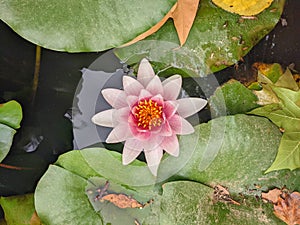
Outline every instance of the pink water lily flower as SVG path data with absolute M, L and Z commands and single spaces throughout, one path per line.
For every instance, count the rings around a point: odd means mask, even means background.
M 177 135 L 184 135 L 194 133 L 194 128 L 185 118 L 199 111 L 207 104 L 206 100 L 199 98 L 187 98 L 177 99 L 181 89 L 182 79 L 180 75 L 174 75 L 161 82 L 160 78 L 155 74 L 149 62 L 145 58 L 140 63 L 136 79 L 130 76 L 123 76 L 123 90 L 108 88 L 101 91 L 105 99 L 113 108 L 108 110 L 102 111 L 92 117 L 93 123 L 102 126 L 113 128 L 106 140 L 107 143 L 125 142 L 123 150 L 122 159 L 123 164 L 126 165 L 130 163 L 143 151 L 149 168 L 153 175 L 157 175 L 158 167 L 164 151 L 173 156 L 177 157 L 179 154 L 179 145 Z

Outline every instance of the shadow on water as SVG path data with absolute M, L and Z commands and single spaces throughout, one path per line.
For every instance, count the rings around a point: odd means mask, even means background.
M 31 90 L 35 60 L 35 46 L 18 36 L 4 23 L 0 21 L 0 101 L 4 102 L 14 99 L 21 103 L 24 115 L 21 128 L 15 136 L 11 151 L 2 163 L 9 165 L 32 168 L 28 170 L 13 170 L 0 167 L 0 196 L 6 196 L 33 192 L 37 182 L 49 165 L 55 161 L 59 155 L 73 148 L 73 140 L 72 125 L 67 116 L 71 117 L 70 111 L 72 106 L 74 94 L 82 75 L 80 71 L 84 67 L 88 68 L 102 53 L 90 53 L 70 54 L 42 49 L 39 83 L 34 104 L 31 104 Z M 287 20 L 287 26 L 279 22 L 274 30 L 258 43 L 236 68 L 231 66 L 215 75 L 220 85 L 231 78 L 236 78 L 242 81 L 246 81 L 253 76 L 252 64 L 257 61 L 269 63 L 277 62 L 285 67 L 292 63 L 296 64 L 294 68 L 300 72 L 300 28 L 298 24 L 298 13 L 300 9 L 300 1 L 287 1 L 282 18 Z M 192 79 L 184 79 L 183 83 L 184 89 L 188 91 L 190 96 L 202 96 L 202 91 L 197 88 L 197 83 Z M 116 61 L 111 61 L 108 56 L 102 64 L 108 70 L 115 67 Z M 216 87 L 210 85 L 209 76 L 201 81 L 207 84 L 207 92 L 212 94 Z M 202 117 L 208 119 L 210 112 L 204 111 Z M 90 69 L 99 69 L 92 65 Z

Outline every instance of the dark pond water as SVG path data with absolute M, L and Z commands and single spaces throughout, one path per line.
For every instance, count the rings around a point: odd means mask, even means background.
M 33 170 L 16 170 L 0 168 L 0 196 L 6 196 L 33 192 L 37 182 L 49 165 L 55 161 L 59 155 L 73 148 L 73 139 L 72 124 L 67 117 L 71 112 L 74 94 L 81 77 L 81 68 L 87 67 L 103 53 L 89 53 L 71 54 L 42 49 L 40 73 L 38 87 L 34 103 L 30 97 L 35 61 L 35 46 L 18 36 L 4 23 L 0 21 L 0 101 L 3 102 L 14 99 L 21 103 L 24 111 L 24 116 L 21 129 L 16 134 L 12 148 L 9 154 L 2 163 L 15 166 L 29 167 Z M 273 31 L 269 34 L 255 46 L 239 65 L 238 69 L 230 67 L 220 72 L 215 75 L 220 84 L 233 77 L 243 81 L 252 76 L 251 65 L 257 61 L 268 63 L 278 62 L 285 67 L 294 62 L 296 70 L 300 71 L 300 28 L 299 21 L 300 1 L 287 1 L 282 18 L 288 22 L 286 27 L 280 21 Z M 188 79 L 184 79 L 184 88 L 190 91 L 190 95 L 202 95 L 196 91 L 196 83 Z M 105 64 L 108 70 L 115 67 L 117 62 L 107 57 Z M 209 84 L 211 77 L 203 79 Z M 215 88 L 209 86 L 211 94 Z

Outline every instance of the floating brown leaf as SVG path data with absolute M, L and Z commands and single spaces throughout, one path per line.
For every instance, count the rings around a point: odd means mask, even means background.
M 180 43 L 181 46 L 183 46 L 187 39 L 189 33 L 194 21 L 198 8 L 199 0 L 178 0 L 176 8 L 172 14 L 172 16 L 174 23 L 178 36 Z
M 289 225 L 293 225 L 300 224 L 300 193 L 298 192 L 294 192 L 290 194 L 286 193 L 283 193 L 279 199 L 277 204 L 274 205 L 274 214 L 279 218 Z
M 274 207 L 274 213 L 279 219 L 283 220 L 286 224 L 291 225 L 293 225 L 300 224 L 300 193 L 298 192 L 294 192 L 290 194 L 287 192 L 276 188 L 272 190 L 271 190 L 267 193 L 262 193 L 262 198 L 269 201 L 273 203 Z
M 131 45 L 149 36 L 159 30 L 166 22 L 169 18 L 173 18 L 174 23 L 178 36 L 180 43 L 181 46 L 183 46 L 187 39 L 189 33 L 194 21 L 198 8 L 199 0 L 178 0 L 167 14 L 155 25 L 145 32 L 141 34 L 129 42 L 122 46 L 122 47 Z
M 140 208 L 144 207 L 144 205 L 140 203 L 136 200 L 124 194 L 107 194 L 101 198 L 101 201 L 104 200 L 108 201 L 112 203 L 118 207 L 121 208 Z
M 282 194 L 282 190 L 281 190 L 277 188 L 276 188 L 272 190 L 270 190 L 270 191 L 266 193 L 262 193 L 262 198 L 268 201 L 274 203 L 272 204 L 276 204 L 277 203 L 279 199 L 281 194 Z
M 214 194 L 213 198 L 215 202 L 232 203 L 230 204 L 240 205 L 240 203 L 232 199 L 228 190 L 224 187 L 220 185 L 216 185 L 214 188 L 214 193 L 212 194 Z
M 36 212 L 37 211 L 35 211 L 32 216 L 30 220 L 30 225 L 42 225 L 42 223 Z

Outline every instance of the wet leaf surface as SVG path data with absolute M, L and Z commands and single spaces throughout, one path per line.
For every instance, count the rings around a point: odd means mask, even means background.
M 213 202 L 213 195 L 214 189 L 211 188 L 199 183 L 187 181 L 177 181 L 175 182 L 170 182 L 163 185 L 163 192 L 161 202 L 161 209 L 160 224 L 198 224 L 202 225 L 207 224 L 226 225 L 231 224 L 236 225 L 241 224 L 245 225 L 262 224 L 281 224 L 279 220 L 272 214 L 272 208 L 267 205 L 257 201 L 254 197 L 250 198 L 244 198 L 241 205 L 231 204 L 226 204 L 219 202 Z
M 243 56 L 249 52 L 251 48 L 273 28 L 279 19 L 283 9 L 284 1 L 274 1 L 271 8 L 276 10 L 271 12 L 267 9 L 259 15 L 257 20 L 247 20 L 239 21 L 240 17 L 237 15 L 229 13 L 217 7 L 207 0 L 202 0 L 199 5 L 199 9 L 188 38 L 183 47 L 180 47 L 180 43 L 174 26 L 172 21 L 167 21 L 165 25 L 154 34 L 148 37 L 145 41 L 141 41 L 133 45 L 115 50 L 115 53 L 120 59 L 131 65 L 140 61 L 143 57 L 147 57 L 151 62 L 154 62 L 159 70 L 164 70 L 167 68 L 174 68 L 182 70 L 192 76 L 205 76 L 209 73 L 218 71 L 228 66 L 238 62 Z
M 249 90 L 243 85 L 239 82 L 235 80 L 231 80 L 226 83 L 217 89 L 214 94 L 210 97 L 209 102 L 210 110 L 213 118 L 221 116 L 232 115 L 241 113 L 245 113 L 257 107 L 258 107 L 257 103 L 257 97 Z

